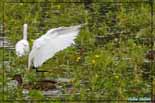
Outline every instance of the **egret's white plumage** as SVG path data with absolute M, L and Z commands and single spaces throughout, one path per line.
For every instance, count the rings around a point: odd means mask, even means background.
M 34 41 L 32 49 L 29 55 L 28 68 L 29 70 L 32 64 L 35 68 L 40 67 L 43 63 L 49 59 L 54 56 L 54 54 L 68 47 L 75 42 L 74 41 L 74 40 L 79 33 L 80 31 L 80 29 L 82 25 L 76 25 L 78 26 L 62 27 L 51 29 L 44 35 L 43 35 L 39 38 Z
M 16 55 L 19 57 L 21 57 L 27 54 L 28 54 L 29 50 L 29 44 L 27 40 L 27 29 L 28 25 L 26 24 L 24 24 L 23 29 L 23 39 L 17 42 L 15 47 L 16 51 Z

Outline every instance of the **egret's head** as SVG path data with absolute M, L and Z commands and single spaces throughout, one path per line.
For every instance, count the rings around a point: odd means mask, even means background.
M 24 24 L 24 28 L 27 28 L 28 24 Z

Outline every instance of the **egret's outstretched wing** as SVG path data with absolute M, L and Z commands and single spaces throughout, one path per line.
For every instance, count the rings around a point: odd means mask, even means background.
M 54 30 L 49 31 L 44 35 L 42 36 L 34 42 L 33 47 L 29 55 L 29 69 L 32 63 L 35 66 L 33 67 L 38 67 L 40 66 L 47 60 L 53 56 L 54 56 L 55 53 L 60 51 L 68 47 L 75 42 L 74 41 L 74 40 L 78 34 L 80 30 L 81 25 L 77 25 L 79 26 L 64 27 L 60 27 Z
M 54 37 L 52 38 L 62 35 L 66 35 L 73 34 L 73 35 L 78 33 L 81 26 L 82 28 L 82 26 L 86 24 L 82 24 L 80 25 L 73 26 L 67 27 L 61 27 L 55 28 L 48 30 L 46 34 L 45 35 L 49 37 Z

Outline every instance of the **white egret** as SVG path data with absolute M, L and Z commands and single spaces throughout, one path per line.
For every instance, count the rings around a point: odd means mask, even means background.
M 28 26 L 29 25 L 25 24 L 23 26 L 23 39 L 17 42 L 15 47 L 16 51 L 16 55 L 19 57 L 21 57 L 27 54 L 28 54 L 29 50 L 29 44 L 27 40 L 27 30 Z
M 76 38 L 80 31 L 80 28 L 83 26 L 82 25 L 78 25 L 74 26 L 66 27 L 61 27 L 48 30 L 47 33 L 43 35 L 39 38 L 35 40 L 33 44 L 32 49 L 29 55 L 28 66 L 28 71 L 32 65 L 36 70 L 36 71 L 40 72 L 36 69 L 39 67 L 46 61 L 55 55 L 55 53 L 56 53 L 70 46 L 72 45 L 70 44 L 74 44 L 74 39 Z

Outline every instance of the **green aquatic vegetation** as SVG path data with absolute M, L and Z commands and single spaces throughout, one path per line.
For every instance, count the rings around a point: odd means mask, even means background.
M 149 97 L 151 92 L 151 85 L 149 80 L 144 80 L 143 75 L 143 69 L 142 67 L 145 62 L 145 56 L 150 47 L 144 44 L 136 43 L 135 38 L 150 38 L 152 35 L 150 31 L 150 6 L 147 4 L 120 4 L 120 5 L 112 3 L 99 4 L 93 3 L 90 9 L 86 9 L 84 3 L 48 3 L 50 4 L 42 3 L 9 3 L 5 4 L 5 8 L 7 8 L 5 12 L 5 26 L 6 36 L 9 38 L 12 45 L 15 45 L 16 42 L 22 38 L 22 26 L 24 23 L 28 23 L 28 38 L 31 48 L 35 39 L 39 37 L 45 33 L 49 29 L 61 26 L 67 26 L 79 24 L 84 23 L 89 23 L 82 28 L 79 35 L 75 41 L 75 44 L 68 48 L 58 53 L 52 58 L 42 65 L 43 66 L 38 69 L 51 71 L 41 76 L 34 71 L 33 69 L 31 73 L 26 72 L 27 66 L 28 56 L 21 58 L 17 58 L 15 54 L 15 50 L 4 49 L 4 51 L 0 50 L 0 55 L 6 61 L 10 64 L 5 65 L 4 71 L 5 69 L 5 83 L 6 85 L 15 74 L 21 74 L 23 78 L 24 83 L 33 82 L 45 78 L 55 79 L 62 78 L 71 78 L 71 83 L 74 89 L 71 95 L 65 96 L 63 97 L 70 100 L 75 99 L 103 99 L 101 100 L 108 99 L 126 99 L 129 97 L 134 97 L 138 96 L 141 97 L 145 96 Z M 5 93 L 5 99 L 24 99 L 21 88 L 16 88 L 14 92 L 10 91 Z M 31 90 L 28 96 L 32 99 L 52 99 L 43 96 L 41 91 L 37 90 Z M 106 40 L 96 44 L 96 36 L 108 36 L 109 34 L 110 41 Z M 0 74 L 4 73 L 3 69 L 0 69 Z M 0 82 L 4 78 L 0 75 Z M 118 32 L 118 37 L 114 36 Z M 125 34 L 121 33 L 123 32 L 128 32 Z M 146 70 L 150 67 L 145 67 Z M 55 99 L 59 100 L 60 98 Z M 0 93 L 1 96 L 1 90 Z

